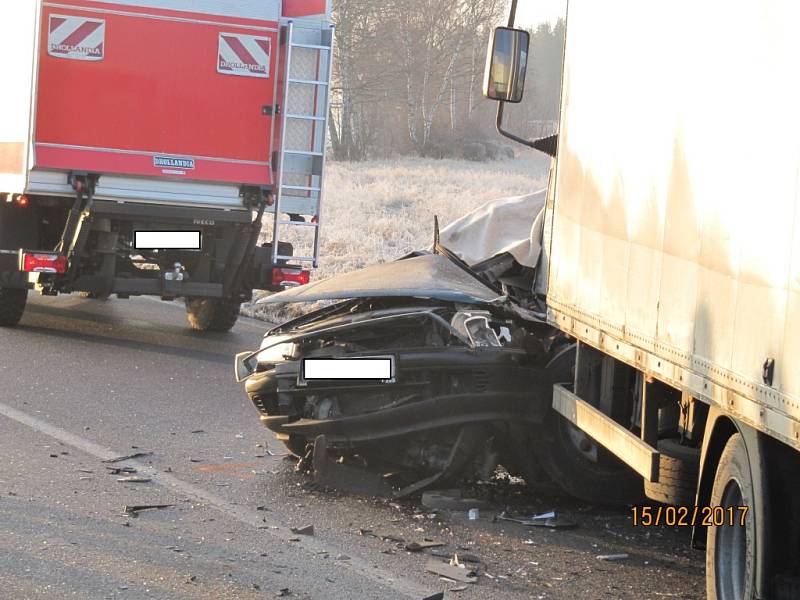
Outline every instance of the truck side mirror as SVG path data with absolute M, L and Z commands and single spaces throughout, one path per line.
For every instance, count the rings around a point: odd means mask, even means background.
M 506 27 L 498 27 L 494 31 L 487 55 L 483 92 L 486 98 L 503 102 L 519 103 L 522 99 L 526 74 L 530 36 L 527 31 Z

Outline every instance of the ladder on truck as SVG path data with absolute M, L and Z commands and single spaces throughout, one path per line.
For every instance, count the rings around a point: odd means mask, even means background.
M 283 99 L 280 108 L 280 146 L 277 158 L 277 192 L 274 207 L 272 261 L 275 265 L 289 261 L 318 268 L 320 249 L 320 231 L 327 128 L 330 108 L 330 85 L 333 55 L 334 27 L 311 28 L 289 21 L 285 29 L 285 58 Z M 303 249 L 298 256 L 281 255 L 279 242 L 283 233 L 288 233 L 288 240 Z

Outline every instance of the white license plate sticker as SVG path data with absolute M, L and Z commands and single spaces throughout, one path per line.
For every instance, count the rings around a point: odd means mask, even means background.
M 201 250 L 202 235 L 200 231 L 136 231 L 134 235 L 134 246 L 136 250 Z
M 392 357 L 367 357 L 363 358 L 340 359 L 307 358 L 302 361 L 302 378 L 307 381 L 320 380 L 361 380 L 384 381 L 391 380 L 394 376 L 394 366 Z

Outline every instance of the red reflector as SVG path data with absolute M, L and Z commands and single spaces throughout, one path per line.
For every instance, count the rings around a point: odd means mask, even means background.
M 29 205 L 29 200 L 27 196 L 23 195 L 20 195 L 16 196 L 16 201 L 17 205 L 21 207 L 25 207 Z
M 39 253 L 24 253 L 22 256 L 22 271 L 27 272 L 49 273 L 64 274 L 67 269 L 67 260 L 66 256 L 57 254 Z
M 308 284 L 310 280 L 310 272 L 306 270 L 285 268 L 273 268 L 272 282 L 274 286 L 296 286 Z

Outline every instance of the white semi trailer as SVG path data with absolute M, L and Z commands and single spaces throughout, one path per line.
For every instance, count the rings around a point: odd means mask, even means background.
M 528 55 L 528 33 L 514 29 L 515 13 L 531 9 L 513 0 L 509 26 L 496 31 L 488 62 L 485 95 L 501 102 L 497 120 L 500 131 L 554 156 L 537 290 L 546 298 L 549 323 L 576 339 L 578 351 L 574 383 L 554 386 L 553 406 L 569 435 L 584 433 L 642 475 L 646 496 L 664 503 L 663 508 L 633 509 L 639 524 L 681 524 L 694 527 L 694 545 L 705 548 L 709 599 L 800 598 L 800 313 L 800 4 L 775 0 L 725 2 L 659 2 L 568 0 L 560 124 L 558 138 L 527 141 L 503 123 L 503 105 L 521 100 Z

